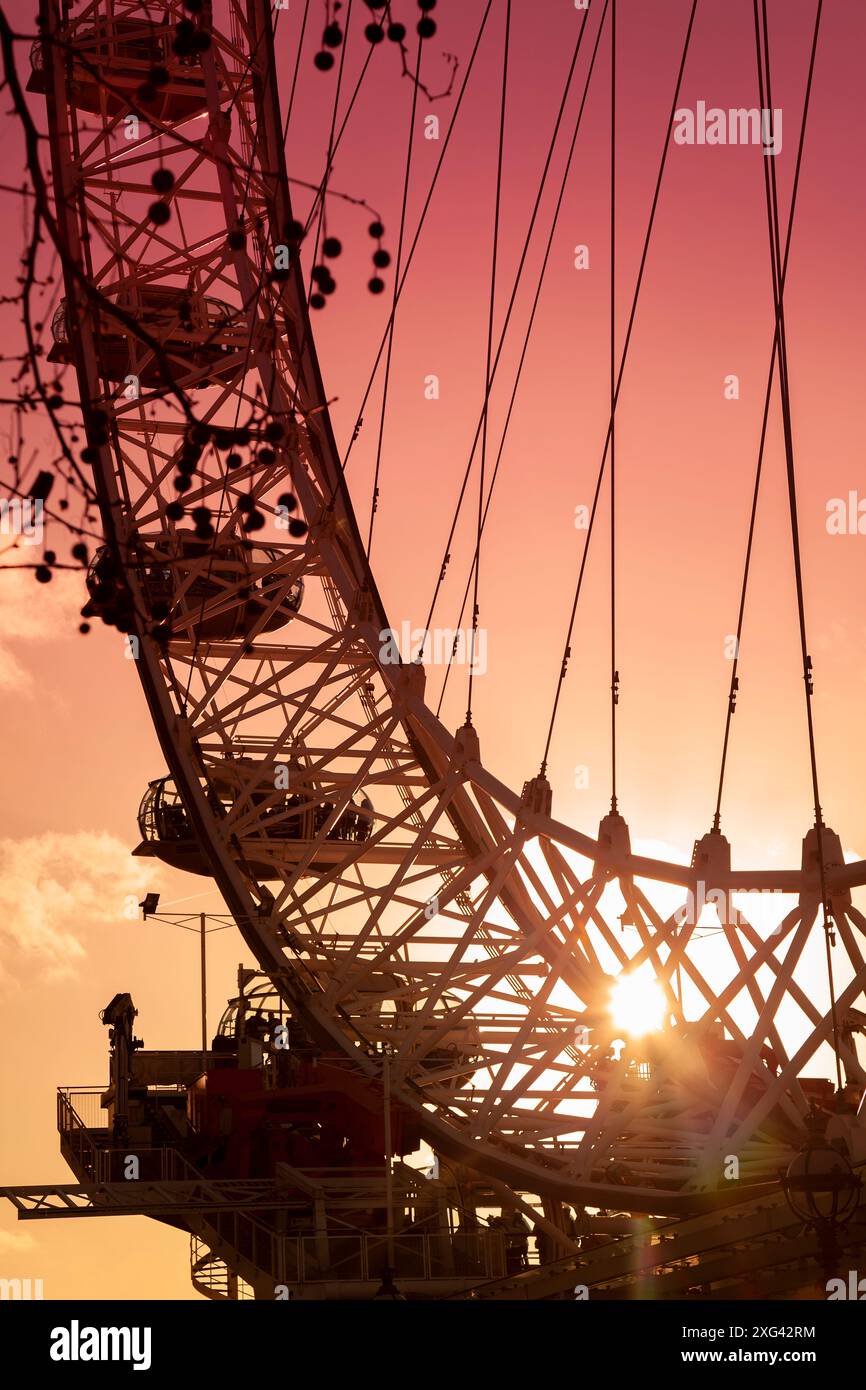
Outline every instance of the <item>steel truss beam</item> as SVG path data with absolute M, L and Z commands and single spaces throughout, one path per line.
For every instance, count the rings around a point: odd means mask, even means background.
M 818 911 L 815 855 L 792 871 L 733 871 L 722 853 L 710 871 L 634 856 L 624 822 L 591 837 L 552 819 L 536 799 L 506 789 L 484 766 L 474 728 L 449 733 L 424 703 L 424 666 L 386 659 L 387 617 L 367 563 L 331 427 L 297 257 L 288 279 L 273 276 L 274 253 L 291 218 L 268 0 L 222 0 L 201 65 L 202 119 L 150 117 L 132 149 L 110 107 L 111 73 L 100 118 L 79 111 L 68 85 L 69 10 L 49 0 L 45 48 L 55 198 L 64 242 L 70 333 L 82 405 L 106 412 L 111 435 L 94 468 L 107 539 L 135 599 L 142 688 L 205 871 L 213 874 L 251 950 L 310 1035 L 377 1083 L 388 1051 L 393 1094 L 435 1148 L 526 1191 L 604 1205 L 612 1182 L 635 1211 L 690 1210 L 721 1189 L 725 1155 L 738 1153 L 744 1183 L 768 1183 L 796 1145 L 808 1102 L 802 1079 L 831 1034 L 829 1012 L 818 1004 L 806 961 Z M 132 372 L 154 381 L 131 400 L 109 365 L 93 293 L 139 296 L 167 284 L 229 304 L 231 324 L 172 354 L 172 378 L 134 321 L 121 324 Z M 215 533 L 211 554 L 183 555 L 181 525 L 168 518 L 183 423 L 177 394 L 185 393 L 199 420 L 224 429 L 266 407 L 285 432 L 262 463 L 252 448 L 235 470 L 213 443 L 205 446 L 184 505 L 210 507 Z M 713 891 L 770 890 L 798 895 L 798 904 L 775 935 L 763 938 L 742 913 L 727 914 L 712 975 L 700 962 L 704 928 L 654 907 L 653 883 Z M 866 864 L 844 865 L 836 839 L 827 832 L 828 885 L 839 926 L 839 1011 L 852 1021 L 866 985 L 863 920 L 850 903 L 849 885 L 866 882 Z M 615 1062 L 609 1004 L 614 975 L 643 970 L 663 991 L 667 1020 L 651 1061 L 630 1041 Z M 153 555 L 169 556 L 176 575 L 170 642 L 154 640 L 150 615 Z M 251 498 L 269 528 L 244 577 L 218 559 L 248 538 L 238 503 Z M 171 236 L 148 221 L 147 178 L 159 162 L 173 169 Z M 150 23 L 144 0 L 90 0 L 75 24 L 135 17 Z M 343 816 L 366 793 L 373 802 L 369 837 L 350 843 L 335 837 Z M 310 529 L 301 543 L 280 529 L 280 496 L 292 492 Z M 317 805 L 328 811 L 308 841 L 292 836 L 292 818 Z M 845 1027 L 842 1055 L 848 1081 L 863 1086 L 851 1028 Z M 280 765 L 290 767 L 298 802 L 290 809 L 274 778 Z M 301 579 L 305 588 L 301 610 L 284 622 L 287 593 Z M 241 634 L 209 640 L 225 616 L 240 615 Z M 796 1043 L 786 1051 L 776 1022 L 785 1007 Z M 235 799 L 218 814 L 219 788 L 231 775 Z M 224 347 L 216 370 L 201 354 L 214 338 Z M 187 16 L 179 0 L 167 0 L 167 24 Z M 623 903 L 631 919 L 628 936 L 615 923 Z M 852 1123 L 847 1138 L 856 1149 L 863 1137 Z

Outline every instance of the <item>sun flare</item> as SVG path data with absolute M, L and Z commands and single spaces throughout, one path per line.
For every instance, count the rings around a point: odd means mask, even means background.
M 641 1036 L 661 1029 L 665 1016 L 665 998 L 660 986 L 652 980 L 643 979 L 635 975 L 622 975 L 613 988 L 611 996 L 611 1013 L 614 1024 L 631 1036 Z

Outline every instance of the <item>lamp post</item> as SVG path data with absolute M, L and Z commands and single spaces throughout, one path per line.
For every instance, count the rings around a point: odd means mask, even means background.
M 152 919 L 170 924 L 198 934 L 200 939 L 200 993 L 202 1072 L 207 1072 L 208 1039 L 207 1034 L 207 983 L 206 960 L 206 936 L 215 932 L 227 929 L 234 924 L 234 918 L 228 914 L 210 914 L 202 912 L 189 914 L 178 914 L 158 913 L 159 893 L 148 893 L 139 905 L 142 912 L 142 920 Z M 208 922 L 216 922 L 220 925 L 208 927 Z
M 823 1267 L 827 1279 L 833 1277 L 840 1249 L 836 1231 L 851 1220 L 860 1200 L 861 1180 L 843 1153 L 832 1147 L 825 1138 L 827 1118 L 812 1102 L 809 1114 L 806 1118 L 807 1139 L 780 1180 L 790 1209 L 816 1232 Z

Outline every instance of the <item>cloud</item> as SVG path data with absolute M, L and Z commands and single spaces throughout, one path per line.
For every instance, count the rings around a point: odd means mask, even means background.
M 31 1235 L 26 1233 L 11 1232 L 0 1230 L 0 1254 L 13 1252 L 17 1253 L 35 1248 L 36 1243 Z
M 131 857 L 127 846 L 108 833 L 80 832 L 73 833 L 47 832 L 34 837 L 0 840 L 0 933 L 6 961 L 26 960 L 29 969 L 41 967 L 47 979 L 54 980 L 71 977 L 87 954 L 80 938 L 83 926 L 101 922 L 118 922 L 152 884 L 154 866 Z
M 44 642 L 77 635 L 81 607 L 86 596 L 80 575 L 72 571 L 55 571 L 50 583 L 43 585 L 35 582 L 33 570 L 14 567 L 41 559 L 41 552 L 33 547 L 26 546 L 4 551 L 0 559 L 0 610 L 2 614 L 2 639 L 0 643 L 0 689 L 29 694 L 33 680 L 14 647 L 35 641 Z
M 11 650 L 6 647 L 0 641 L 0 690 L 14 690 L 21 691 L 29 688 L 31 684 L 31 679 L 30 675 L 18 660 Z

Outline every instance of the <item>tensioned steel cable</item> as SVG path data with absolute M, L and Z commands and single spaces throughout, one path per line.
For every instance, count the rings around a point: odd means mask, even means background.
M 305 227 L 306 232 L 316 214 L 317 207 L 320 203 L 307 297 L 308 306 L 312 295 L 313 275 L 318 259 L 318 254 L 326 217 L 327 190 L 335 155 L 335 138 L 338 112 L 343 80 L 352 10 L 354 0 L 349 0 L 343 40 L 340 51 L 340 59 L 332 112 L 325 169 L 319 193 L 314 199 Z M 306 344 L 309 321 L 309 311 L 305 317 L 305 323 L 298 355 L 298 371 L 291 406 L 292 411 L 296 410 L 301 381 L 303 356 Z M 366 64 L 363 69 L 346 115 L 347 120 L 366 71 Z
M 304 226 L 304 232 L 308 231 L 316 212 L 319 203 L 326 191 L 326 185 L 330 177 L 332 166 L 362 86 L 373 55 L 379 46 L 371 43 L 368 48 L 368 52 L 343 116 L 340 128 L 333 140 L 322 181 L 315 191 L 315 196 Z M 346 22 L 348 31 L 349 11 Z
M 617 376 L 614 401 L 616 407 L 622 383 L 659 200 L 676 111 L 697 9 L 698 0 L 693 0 L 682 51 L 648 223 Z M 571 650 L 571 643 L 601 488 L 604 477 L 613 421 L 611 412 L 593 498 L 586 538 L 581 560 L 566 636 L 539 775 L 545 776 Z
M 298 44 L 292 82 L 283 132 L 283 143 L 285 147 L 293 110 L 301 59 L 309 12 L 310 0 L 305 0 L 305 4 Z M 276 34 L 277 21 L 275 19 L 274 34 Z
M 482 534 L 486 525 L 524 366 L 536 317 L 551 251 L 568 182 L 580 127 L 598 52 L 608 6 L 606 2 L 597 32 L 582 95 L 573 130 L 568 154 L 562 176 L 545 249 L 536 283 L 532 305 L 518 363 L 484 511 Z M 461 628 L 472 579 L 472 566 L 470 566 L 456 629 Z M 439 716 L 453 666 L 447 662 L 436 711 Z M 558 133 L 558 124 L 552 140 L 541 183 L 542 193 L 546 182 L 547 170 Z M 571 73 L 561 102 L 563 110 L 570 86 Z
M 774 323 L 772 348 L 763 408 L 757 463 L 751 508 L 735 639 L 735 645 L 721 758 L 717 798 L 712 827 L 713 831 L 720 831 L 721 810 L 732 722 L 739 687 L 738 668 L 748 586 L 750 576 L 757 511 L 777 352 L 777 329 Z M 780 279 L 780 302 L 783 297 L 787 274 L 799 187 L 803 153 L 811 96 L 818 37 L 823 0 L 819 1 L 812 41 L 789 213 L 785 247 Z
M 495 378 L 529 249 L 558 135 L 586 26 L 589 11 L 585 11 L 576 43 L 534 204 L 504 319 L 490 375 L 492 382 Z M 444 551 L 438 579 L 434 590 L 424 630 L 429 629 L 450 558 L 450 548 L 456 529 L 484 419 L 482 406 L 458 497 L 453 513 L 451 526 Z M 589 70 L 591 76 L 609 2 L 606 1 L 597 33 L 595 48 Z M 588 75 L 584 90 L 578 120 L 578 126 L 585 102 L 589 83 Z M 469 582 L 472 582 L 473 572 L 471 568 Z M 472 564 L 474 568 L 475 558 L 473 553 Z
M 328 154 L 322 180 L 318 185 L 311 185 L 315 195 L 304 224 L 303 235 L 307 234 L 321 202 L 321 211 L 313 260 L 315 264 L 324 217 L 327 188 L 335 158 L 368 70 L 376 45 L 371 43 L 338 130 L 335 135 L 336 118 L 341 94 L 346 50 L 353 0 L 349 0 L 333 107 Z M 309 8 L 309 0 L 306 0 L 295 63 L 288 110 L 283 130 L 283 145 L 286 141 L 293 108 Z M 267 263 L 263 260 L 258 277 L 253 301 L 254 311 L 257 307 L 267 271 Z M 298 353 L 299 363 L 306 347 L 309 320 L 307 315 Z M 280 302 L 279 296 L 274 302 L 266 322 L 273 325 Z M 245 210 L 252 174 L 252 165 L 248 173 L 242 209 Z M 295 411 L 300 387 L 300 379 L 296 379 L 291 407 Z M 271 379 L 268 407 L 272 405 L 272 393 L 276 386 L 276 376 Z M 280 14 L 276 11 L 273 30 L 275 36 Z
M 321 215 L 319 219 L 314 257 L 315 262 L 323 222 L 325 206 L 325 191 L 335 152 L 335 134 L 348 37 L 349 24 L 354 0 L 349 0 L 344 40 L 341 49 L 341 55 L 332 113 L 326 167 L 322 185 Z M 181 703 L 181 711 L 185 713 L 188 706 L 197 656 L 200 644 L 200 630 L 206 604 L 206 593 L 203 593 L 199 615 L 193 640 L 193 647 L 186 684 Z M 252 181 L 253 171 L 260 132 L 256 129 L 244 191 L 241 213 L 241 219 L 245 214 L 247 201 Z M 267 271 L 266 262 L 263 256 L 252 300 L 252 313 L 256 315 Z M 205 579 L 209 581 L 217 551 L 217 537 L 215 533 L 209 552 Z M 224 471 L 217 513 L 221 517 L 228 491 L 228 473 Z M 232 430 L 237 432 L 243 400 L 243 392 L 239 391 Z M 246 344 L 243 373 L 247 371 L 253 347 L 253 338 L 250 334 Z M 342 134 L 366 69 L 365 63 L 340 132 Z M 271 379 L 266 408 L 271 409 L 273 392 L 276 388 L 276 373 Z M 276 299 L 267 321 L 273 323 L 279 301 Z M 275 35 L 281 14 L 277 10 L 274 14 L 273 32 Z M 295 386 L 295 395 L 290 408 L 296 407 L 299 378 Z M 297 63 L 300 59 L 303 37 L 302 29 Z M 315 211 L 317 199 L 309 216 L 311 221 Z
M 371 44 L 335 137 L 336 117 L 341 93 L 348 32 L 353 0 L 349 0 L 335 94 L 327 159 L 322 181 L 317 185 L 311 185 L 315 195 L 304 225 L 304 236 L 308 232 L 321 201 L 321 212 L 313 260 L 315 264 L 325 210 L 327 187 L 335 158 L 368 70 L 376 45 Z M 286 141 L 293 107 L 307 21 L 309 4 L 307 0 L 298 45 L 288 111 L 283 130 L 283 145 Z M 267 271 L 267 264 L 263 259 L 252 303 L 256 311 Z M 252 164 L 248 172 L 241 214 L 245 211 L 252 175 Z M 299 362 L 307 342 L 308 323 L 306 318 L 298 355 Z M 281 301 L 276 298 L 266 321 L 272 326 Z M 299 390 L 299 381 L 296 380 L 291 408 L 295 411 Z M 275 36 L 280 12 L 276 11 L 273 30 Z M 271 378 L 271 396 L 276 384 L 276 377 Z M 270 394 L 267 402 L 269 409 L 272 403 Z
M 843 1089 L 840 1042 L 831 948 L 833 943 L 832 908 L 828 896 L 823 839 L 824 824 L 821 807 L 812 703 L 813 685 L 806 627 L 804 591 L 799 529 L 785 316 L 782 295 L 778 199 L 774 158 L 764 150 L 764 166 L 773 289 L 776 315 L 780 391 L 793 559 L 797 600 L 797 613 L 804 684 L 817 851 L 837 1088 L 840 1094 Z M 766 0 L 761 0 L 760 18 L 758 0 L 753 1 L 761 110 L 768 113 L 763 132 L 766 145 L 773 111 Z M 823 0 L 819 0 L 816 24 L 820 21 Z
M 368 70 L 376 45 L 371 44 L 342 119 L 339 130 L 335 133 L 336 119 L 342 87 L 345 57 L 353 0 L 349 1 L 334 100 L 327 158 L 322 180 L 318 185 L 312 186 L 315 195 L 303 227 L 303 236 L 307 234 L 321 202 L 321 211 L 313 259 L 314 265 L 318 254 L 318 244 L 324 218 L 329 179 L 335 158 Z M 285 146 L 293 107 L 309 7 L 307 0 L 299 39 L 287 117 L 283 129 L 283 143 Z M 263 259 L 258 277 L 253 303 L 256 311 L 267 271 L 267 263 Z M 306 346 L 309 321 L 306 317 L 297 357 L 300 364 Z M 273 326 L 281 301 L 277 296 L 265 322 Z M 301 382 L 296 378 L 290 409 L 295 412 Z M 242 212 L 246 209 L 252 171 L 251 167 L 245 191 Z M 272 393 L 276 386 L 276 377 L 272 376 L 268 406 L 272 406 Z M 280 12 L 276 12 L 273 31 L 275 36 Z M 311 279 L 307 299 L 312 288 Z
M 318 186 L 312 185 L 315 195 L 304 226 L 304 236 L 309 229 L 321 201 L 322 206 L 313 259 L 315 263 L 325 210 L 327 186 L 335 157 L 368 69 L 375 46 L 371 44 L 342 120 L 339 131 L 335 135 L 336 117 L 341 93 L 348 31 L 353 1 L 349 0 L 346 24 L 334 101 L 327 159 L 322 181 Z M 283 130 L 283 144 L 286 140 L 293 107 L 309 7 L 307 0 L 300 33 L 288 111 Z M 256 312 L 267 271 L 267 263 L 263 260 L 251 302 Z M 253 171 L 252 162 L 248 170 L 241 215 L 245 212 Z M 279 297 L 270 311 L 266 323 L 273 325 L 276 312 L 280 305 Z M 291 410 L 296 408 L 299 384 L 296 380 Z M 276 377 L 272 377 L 268 405 L 268 409 L 272 404 L 272 394 L 276 384 Z M 306 322 L 298 356 L 302 356 L 306 341 Z M 280 15 L 277 10 L 274 20 L 273 32 L 275 36 Z M 240 402 L 235 422 L 236 429 L 240 411 Z M 250 347 L 248 343 L 246 362 L 249 360 Z
M 349 0 L 334 99 L 325 171 L 320 184 L 314 187 L 315 195 L 304 226 L 304 235 L 308 231 L 321 201 L 321 209 L 313 261 L 316 260 L 324 216 L 327 187 L 335 157 L 366 75 L 375 46 L 371 44 L 339 128 L 335 135 L 336 121 L 342 87 L 345 58 L 353 0 Z M 283 130 L 283 144 L 286 140 L 293 107 L 310 1 L 306 1 L 299 39 L 288 110 Z M 263 260 L 258 276 L 252 303 L 256 311 L 267 271 L 267 263 Z M 241 212 L 242 217 L 245 212 L 252 178 L 253 166 L 252 161 L 248 170 Z M 281 301 L 277 297 L 266 321 L 272 326 Z M 281 12 L 275 11 L 273 31 L 275 37 Z M 306 341 L 306 325 L 298 356 L 302 356 Z M 295 408 L 299 386 L 297 381 L 291 409 Z M 251 344 L 248 343 L 245 367 L 249 359 Z M 271 381 L 271 395 L 275 388 L 276 376 Z M 240 402 L 235 421 L 236 429 L 240 412 Z M 268 408 L 273 403 L 269 395 Z
M 378 507 L 380 472 L 390 379 L 400 271 L 402 264 L 409 186 L 411 173 L 423 40 L 419 34 L 415 74 L 409 124 L 396 263 L 394 273 L 394 293 L 388 329 L 388 340 L 378 432 L 376 458 L 373 483 L 369 528 L 366 552 L 368 563 L 370 559 L 375 519 Z
M 426 218 L 463 101 L 474 66 L 492 6 L 494 0 L 487 0 L 467 67 L 466 73 L 458 95 L 454 110 L 418 223 L 396 296 L 396 303 L 400 300 Z M 344 475 L 354 444 L 357 439 L 363 419 L 363 413 L 372 390 L 382 355 L 386 347 L 390 321 L 390 316 L 381 339 L 356 418 L 351 437 L 339 468 L 340 475 Z M 332 508 L 336 499 L 338 483 L 334 484 L 328 506 Z
M 498 265 L 504 144 L 507 103 L 508 68 L 511 26 L 511 0 L 506 0 L 502 81 L 498 145 L 494 218 L 485 369 L 485 392 L 482 416 L 482 442 L 480 463 L 474 574 L 471 644 L 468 667 L 468 690 L 466 724 L 471 726 L 475 659 L 479 613 L 479 592 L 482 530 L 483 524 L 489 406 L 492 383 L 492 358 L 497 269 Z
M 610 415 L 610 654 L 611 780 L 611 814 L 617 812 L 616 782 L 616 716 L 619 694 L 619 678 L 616 653 L 616 383 L 615 361 L 616 341 L 616 19 L 616 0 L 611 1 L 611 79 L 610 102 L 610 332 L 609 355 Z

